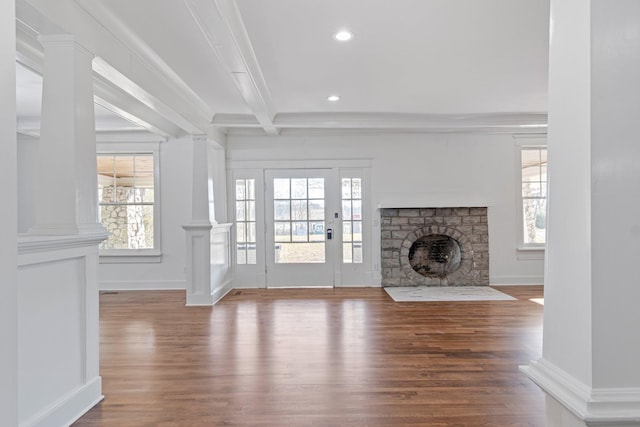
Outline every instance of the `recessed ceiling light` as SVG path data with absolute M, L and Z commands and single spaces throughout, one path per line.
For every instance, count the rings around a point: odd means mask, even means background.
M 336 95 L 332 95 L 328 97 L 327 100 L 331 102 L 336 102 L 340 100 L 340 97 Z
M 337 32 L 334 36 L 335 39 L 339 41 L 349 41 L 351 38 L 352 40 L 353 35 L 351 32 L 344 30 Z

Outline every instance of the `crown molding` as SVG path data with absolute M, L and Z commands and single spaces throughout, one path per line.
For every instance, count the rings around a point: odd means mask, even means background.
M 492 113 L 470 114 L 409 114 L 387 113 L 277 113 L 273 121 L 274 126 L 284 130 L 333 130 L 360 131 L 373 130 L 378 131 L 449 132 L 529 133 L 547 133 L 547 113 Z M 216 114 L 212 122 L 213 126 L 227 129 L 231 133 L 239 133 L 239 130 L 259 129 L 261 125 L 257 119 L 251 115 L 225 114 Z

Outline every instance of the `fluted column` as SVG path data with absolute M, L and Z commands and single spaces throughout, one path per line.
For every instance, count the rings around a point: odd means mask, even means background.
M 29 231 L 33 234 L 50 234 L 55 235 L 103 232 L 103 228 L 98 224 L 97 202 L 96 147 L 93 91 L 92 53 L 76 43 L 72 35 L 49 35 L 38 37 L 44 49 L 43 85 L 41 131 L 39 147 L 35 226 Z
M 211 274 L 211 239 L 210 235 L 212 224 L 209 219 L 209 201 L 208 144 L 206 135 L 193 135 L 192 140 L 193 144 L 192 179 L 192 210 L 190 223 L 182 226 L 186 230 L 187 260 L 187 282 L 186 305 L 213 305 Z
M 638 273 L 636 267 L 640 254 L 640 199 L 637 194 L 640 183 L 640 145 L 637 141 L 637 122 L 640 115 L 640 2 L 633 0 L 552 0 L 549 88 L 549 123 L 548 138 L 550 183 L 545 278 L 544 340 L 542 358 L 523 369 L 547 393 L 547 425 L 555 427 L 578 426 L 640 426 L 640 340 L 636 331 L 640 322 Z

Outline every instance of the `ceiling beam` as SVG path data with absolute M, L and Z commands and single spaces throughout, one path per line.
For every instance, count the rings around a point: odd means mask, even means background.
M 274 118 L 273 125 L 280 129 L 304 129 L 385 130 L 408 131 L 441 132 L 458 132 L 465 131 L 537 133 L 547 131 L 547 113 L 486 113 L 459 115 L 447 114 L 409 114 L 387 113 L 279 113 Z M 237 114 L 216 114 L 212 123 L 214 127 L 230 129 L 245 129 L 260 128 L 261 126 L 253 116 Z
M 279 131 L 273 124 L 275 112 L 267 85 L 239 10 L 235 0 L 184 0 L 198 27 L 212 50 L 224 68 L 231 76 L 237 87 L 259 124 L 267 134 L 276 135 Z

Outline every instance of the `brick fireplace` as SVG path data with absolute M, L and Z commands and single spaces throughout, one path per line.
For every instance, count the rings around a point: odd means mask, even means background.
M 381 208 L 382 265 L 382 286 L 444 286 L 489 285 L 489 263 L 487 207 L 452 207 L 450 208 Z

